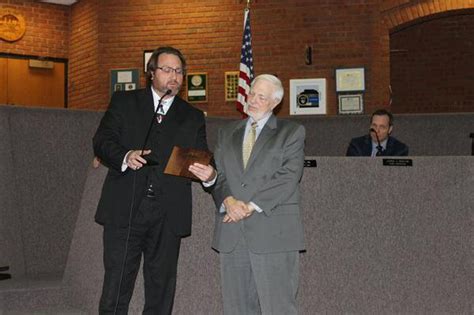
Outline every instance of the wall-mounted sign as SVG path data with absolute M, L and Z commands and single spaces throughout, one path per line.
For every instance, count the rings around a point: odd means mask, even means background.
M 53 69 L 54 67 L 54 62 L 49 60 L 30 59 L 29 60 L 29 64 L 28 64 L 30 68 L 50 69 Z
M 188 102 L 196 103 L 197 102 L 207 102 L 207 73 L 188 73 L 187 76 L 187 98 Z
M 20 14 L 10 9 L 6 8 L 0 8 L 0 38 L 7 41 L 13 42 L 19 40 L 24 34 L 26 30 L 26 26 L 24 17 Z

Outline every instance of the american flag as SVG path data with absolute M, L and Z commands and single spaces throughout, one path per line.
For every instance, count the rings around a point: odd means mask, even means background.
M 251 44 L 252 40 L 250 22 L 250 10 L 246 7 L 244 14 L 244 29 L 242 41 L 241 56 L 239 74 L 239 82 L 237 98 L 237 110 L 245 115 L 247 107 L 247 98 L 250 88 L 250 84 L 254 77 L 252 44 Z

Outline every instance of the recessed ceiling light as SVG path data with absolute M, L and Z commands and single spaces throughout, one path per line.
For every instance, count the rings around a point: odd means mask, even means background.
M 40 2 L 50 3 L 54 4 L 65 5 L 71 5 L 77 2 L 77 0 L 40 0 Z

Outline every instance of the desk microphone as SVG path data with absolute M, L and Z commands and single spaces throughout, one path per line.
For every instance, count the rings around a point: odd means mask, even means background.
M 155 120 L 156 120 L 157 114 L 158 111 L 164 98 L 172 93 L 172 89 L 168 89 L 160 99 L 157 106 L 156 110 L 155 110 L 148 129 L 143 145 L 141 150 L 143 155 L 143 153 L 147 142 L 153 125 Z M 158 163 L 150 158 L 143 157 L 147 160 L 147 165 L 155 165 Z
M 382 148 L 378 135 L 377 131 L 373 128 L 369 128 L 371 129 L 368 131 L 375 133 L 377 142 L 378 144 L 376 148 L 377 150 L 377 155 L 381 155 L 383 150 L 383 146 Z

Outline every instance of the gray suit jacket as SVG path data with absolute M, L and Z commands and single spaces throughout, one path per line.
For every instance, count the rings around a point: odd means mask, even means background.
M 247 168 L 243 170 L 242 149 L 246 120 L 232 122 L 219 130 L 218 141 L 214 152 L 218 176 L 212 192 L 217 209 L 213 242 L 213 248 L 221 252 L 230 252 L 234 249 L 243 232 L 250 250 L 255 253 L 267 253 L 300 250 L 304 250 L 303 230 L 299 204 L 300 200 L 299 189 L 299 183 L 302 175 L 304 162 L 304 148 L 305 130 L 303 126 L 291 121 L 279 120 L 273 114 L 263 128 L 255 144 L 248 162 Z M 218 213 L 223 201 L 229 195 L 245 202 L 252 201 L 262 209 L 262 213 L 255 212 L 249 217 L 236 223 L 222 223 L 224 213 Z

